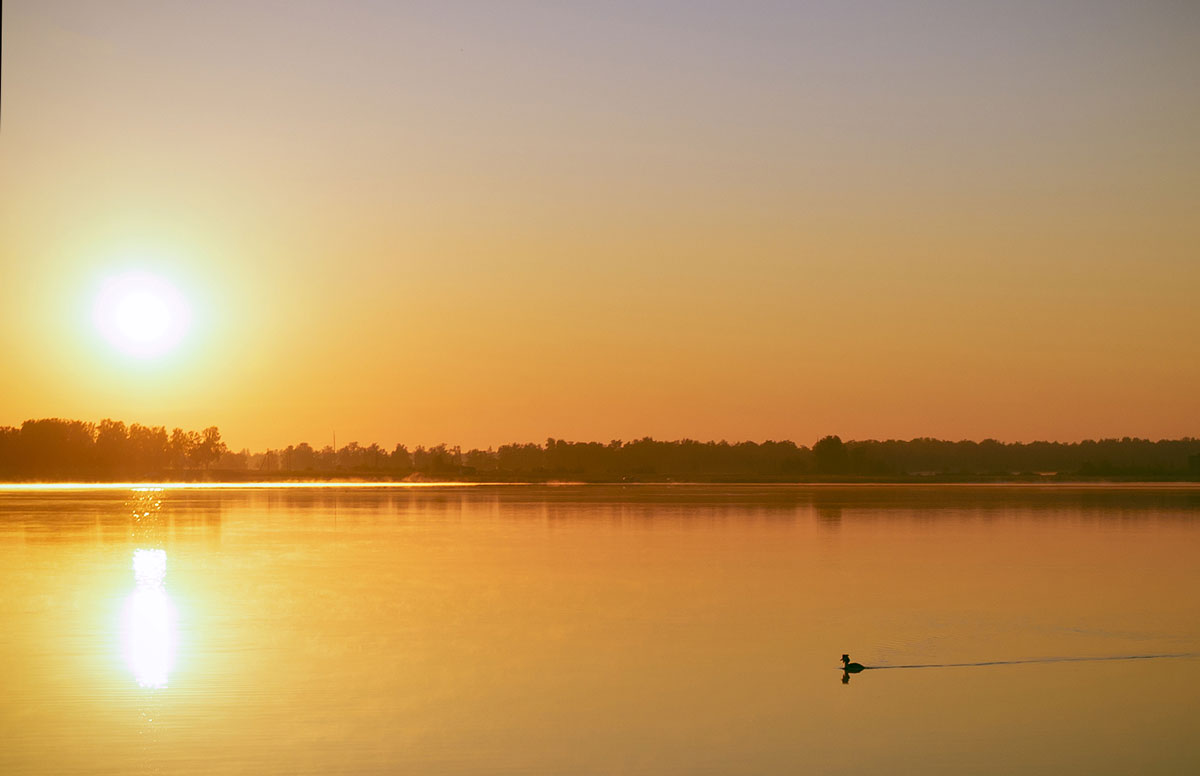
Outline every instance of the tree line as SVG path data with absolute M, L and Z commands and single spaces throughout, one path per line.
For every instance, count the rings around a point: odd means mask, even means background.
M 575 442 L 551 438 L 542 443 L 514 443 L 484 450 L 445 445 L 384 448 L 376 444 L 314 447 L 306 442 L 258 452 L 229 450 L 215 425 L 196 432 L 105 419 L 96 424 L 77 420 L 29 419 L 18 427 L 0 427 L 0 478 L 10 480 L 230 478 L 358 477 L 491 480 L 540 480 L 621 481 L 625 480 L 790 481 L 818 479 L 961 478 L 1005 478 L 1053 474 L 1057 476 L 1200 479 L 1200 439 L 1151 440 L 1131 438 L 1062 442 L 1005 443 L 990 439 L 978 442 L 931 439 L 842 441 L 839 436 L 826 436 L 809 447 L 789 441 L 743 442 L 638 439 L 633 441 Z
M 186 431 L 178 427 L 168 433 L 164 427 L 153 427 L 106 419 L 96 423 L 51 418 L 25 421 L 20 427 L 0 427 L 0 477 L 7 479 L 54 479 L 83 478 L 104 480 L 147 476 L 175 472 L 211 469 L 228 451 L 215 426 L 199 431 Z

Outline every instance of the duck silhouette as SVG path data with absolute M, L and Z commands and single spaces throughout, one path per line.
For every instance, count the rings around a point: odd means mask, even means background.
M 843 670 L 847 673 L 857 673 L 862 671 L 866 668 L 862 664 L 855 662 L 850 662 L 849 655 L 844 653 L 841 658 L 843 663 Z

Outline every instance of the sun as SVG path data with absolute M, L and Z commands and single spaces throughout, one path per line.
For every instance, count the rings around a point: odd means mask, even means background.
M 178 345 L 186 334 L 190 320 L 190 311 L 186 299 L 171 283 L 159 276 L 140 272 L 132 272 L 108 278 L 102 284 L 94 305 L 94 322 L 100 334 L 115 348 L 128 355 L 140 358 L 148 358 L 164 354 Z

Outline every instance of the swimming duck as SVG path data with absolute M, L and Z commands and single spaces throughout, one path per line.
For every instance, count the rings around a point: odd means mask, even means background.
M 865 666 L 856 662 L 850 662 L 849 655 L 844 653 L 842 656 L 843 668 L 846 673 L 858 673 L 865 669 Z

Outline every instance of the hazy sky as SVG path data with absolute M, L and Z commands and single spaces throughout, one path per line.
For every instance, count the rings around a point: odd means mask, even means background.
M 196 427 L 218 424 L 232 447 L 338 442 L 487 445 L 516 440 L 665 438 L 794 439 L 932 436 L 1013 439 L 1200 435 L 1200 5 L 1190 2 L 473 3 L 12 1 L 4 3 L 0 208 L 0 425 L 49 416 Z M 190 302 L 193 324 L 178 350 L 151 360 L 114 352 L 94 331 L 91 302 L 106 278 L 136 268 L 166 276 Z

